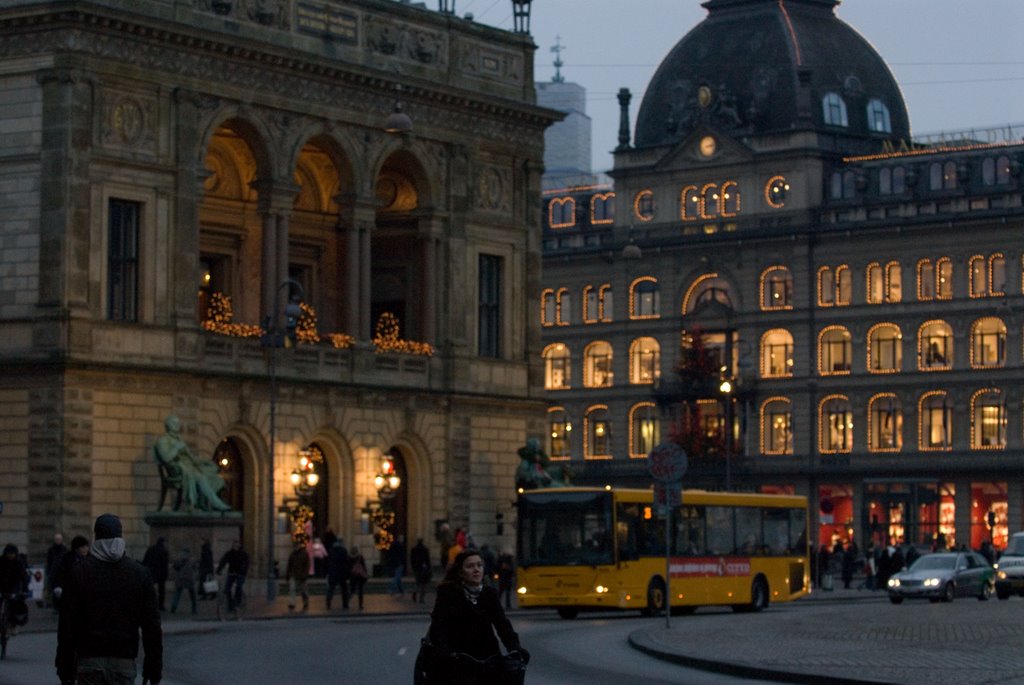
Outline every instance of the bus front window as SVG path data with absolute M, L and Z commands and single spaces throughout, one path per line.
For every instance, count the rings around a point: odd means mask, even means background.
M 519 563 L 523 566 L 585 565 L 590 566 L 614 564 L 612 541 L 611 496 L 608 492 L 566 493 L 549 493 L 533 491 L 522 496 L 519 503 Z

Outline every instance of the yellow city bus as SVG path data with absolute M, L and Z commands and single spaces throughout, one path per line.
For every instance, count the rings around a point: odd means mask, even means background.
M 527 491 L 519 496 L 517 532 L 517 589 L 520 608 L 555 608 L 563 619 L 575 618 L 580 610 L 637 609 L 648 615 L 664 612 L 666 601 L 665 515 L 653 502 L 653 490 L 568 487 Z M 807 499 L 800 496 L 684 490 L 679 503 L 673 506 L 669 589 L 673 613 L 688 613 L 700 606 L 730 606 L 737 611 L 761 611 L 772 601 L 789 601 L 808 594 L 809 582 Z

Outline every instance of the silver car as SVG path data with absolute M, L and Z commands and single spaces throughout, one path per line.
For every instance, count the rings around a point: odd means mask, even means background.
M 991 596 L 994 586 L 994 569 L 983 556 L 974 552 L 956 552 L 928 554 L 916 560 L 909 569 L 894 574 L 888 581 L 889 600 L 894 604 L 899 604 L 906 598 L 927 598 L 931 601 L 951 602 L 957 596 L 974 596 L 981 600 L 986 600 Z

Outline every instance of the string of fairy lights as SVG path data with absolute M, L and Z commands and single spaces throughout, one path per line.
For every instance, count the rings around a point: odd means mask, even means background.
M 265 333 L 260 326 L 235 322 L 230 296 L 215 291 L 211 296 L 207 316 L 201 325 L 205 330 L 227 336 L 249 338 L 258 338 Z M 429 343 L 407 340 L 400 338 L 400 321 L 393 313 L 385 312 L 377 321 L 373 342 L 376 353 L 398 353 L 429 357 L 433 355 L 435 349 Z M 317 315 L 315 309 L 307 303 L 300 303 L 301 314 L 296 327 L 296 343 L 314 345 L 326 342 L 336 349 L 349 349 L 355 346 L 355 338 L 349 334 L 338 332 L 321 334 L 318 329 Z

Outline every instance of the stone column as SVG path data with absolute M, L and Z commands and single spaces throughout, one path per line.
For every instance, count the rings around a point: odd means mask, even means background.
M 423 268 L 421 281 L 422 303 L 422 340 L 437 347 L 437 315 L 440 295 L 438 284 L 444 282 L 443 275 L 443 265 L 438 258 L 441 251 L 440 243 L 443 232 L 440 221 L 435 218 L 427 222 L 427 228 L 421 243 Z
M 289 181 L 274 179 L 256 180 L 252 185 L 259 195 L 259 208 L 263 233 L 262 240 L 262 267 L 261 300 L 263 307 L 262 314 L 272 314 L 275 321 L 280 313 L 274 309 L 276 304 L 278 309 L 283 304 L 278 291 L 280 287 L 289 277 L 289 241 L 288 224 L 294 200 L 300 189 L 297 185 Z
M 955 505 L 954 522 L 956 533 L 956 545 L 965 544 L 970 544 L 971 532 L 972 497 L 971 484 L 969 480 L 957 479 L 955 483 L 954 507 Z

